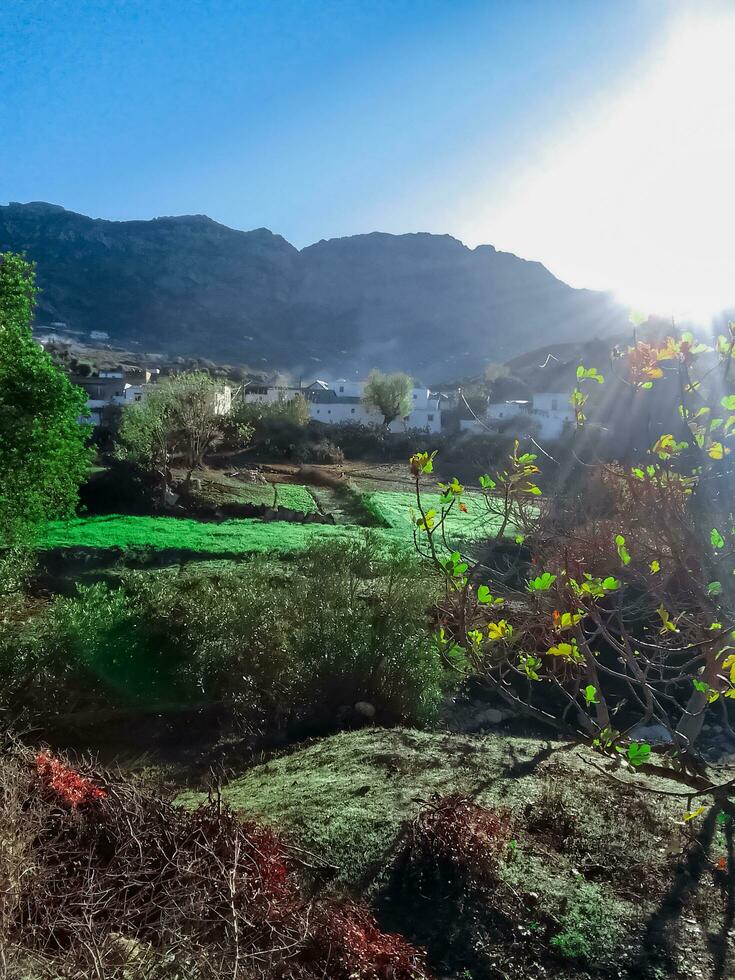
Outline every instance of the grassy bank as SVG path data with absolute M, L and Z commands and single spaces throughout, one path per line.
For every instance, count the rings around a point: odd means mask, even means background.
M 487 512 L 483 498 L 478 494 L 466 494 L 464 500 L 467 509 L 466 513 L 461 512 L 455 505 L 447 517 L 446 530 L 448 540 L 455 543 L 476 541 L 495 536 L 500 524 L 500 518 Z M 412 536 L 412 531 L 420 515 L 414 493 L 406 491 L 377 491 L 364 494 L 365 504 L 379 519 L 391 528 L 408 536 Z M 440 513 L 442 505 L 439 493 L 425 492 L 422 496 L 422 506 L 425 512 L 433 509 Z
M 124 551 L 136 549 L 170 550 L 213 555 L 231 555 L 253 553 L 288 553 L 301 551 L 315 541 L 354 541 L 362 535 L 362 529 L 354 526 L 304 525 L 279 521 L 265 522 L 254 519 L 233 520 L 220 523 L 205 523 L 183 518 L 108 515 L 49 523 L 39 542 L 41 549 L 65 549 L 84 548 L 105 550 L 120 549 Z M 412 544 L 410 539 L 391 529 L 375 531 L 377 541 Z
M 686 849 L 688 836 L 681 800 L 644 793 L 631 775 L 621 777 L 624 786 L 599 776 L 591 767 L 587 750 L 565 751 L 561 743 L 545 743 L 500 732 L 486 738 L 402 729 L 373 729 L 335 735 L 253 768 L 223 788 L 223 800 L 242 813 L 278 826 L 335 867 L 335 884 L 369 893 L 379 908 L 396 883 L 390 877 L 416 817 L 438 795 L 461 793 L 499 814 L 507 823 L 510 842 L 498 870 L 497 883 L 478 914 L 491 917 L 486 952 L 498 967 L 520 969 L 523 976 L 540 976 L 528 958 L 551 955 L 557 962 L 554 977 L 672 976 L 681 974 L 636 972 L 633 960 L 657 953 L 640 945 L 645 934 L 655 943 L 657 917 L 676 878 L 677 855 Z M 417 908 L 389 902 L 386 914 L 399 917 L 392 925 L 405 925 L 400 916 L 419 914 L 411 929 L 421 930 L 421 917 L 434 924 L 421 942 L 431 944 L 431 929 L 437 929 L 447 943 L 468 913 L 462 910 L 455 924 L 445 879 L 437 896 L 416 895 Z M 682 918 L 672 914 L 663 934 L 674 955 L 706 969 L 711 955 Z M 704 880 L 695 912 L 702 934 L 721 926 L 717 891 Z M 515 900 L 515 949 L 500 937 L 505 914 Z M 190 807 L 203 799 L 196 793 L 184 793 L 179 801 Z M 715 845 L 713 861 L 725 853 L 723 836 Z M 473 935 L 483 935 L 482 919 L 472 923 Z M 634 972 L 615 972 L 626 962 Z

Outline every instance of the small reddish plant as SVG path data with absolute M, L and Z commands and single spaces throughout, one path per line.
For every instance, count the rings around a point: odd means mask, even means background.
M 424 953 L 398 934 L 382 931 L 370 911 L 364 906 L 354 903 L 348 903 L 326 909 L 323 921 L 315 933 L 323 950 L 326 946 L 329 961 L 329 976 L 335 980 L 429 980 L 430 976 L 426 969 Z
M 84 805 L 92 803 L 107 797 L 106 791 L 97 786 L 89 779 L 82 776 L 70 767 L 46 753 L 37 753 L 35 760 L 35 766 L 36 772 L 43 785 L 59 799 L 74 809 Z
M 412 827 L 410 847 L 412 861 L 418 860 L 436 865 L 445 864 L 474 879 L 492 877 L 501 857 L 507 850 L 510 837 L 510 822 L 507 813 L 488 809 L 459 793 L 433 799 L 420 812 Z

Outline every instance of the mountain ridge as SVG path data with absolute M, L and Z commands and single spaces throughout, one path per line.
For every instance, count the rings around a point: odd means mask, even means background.
M 83 215 L 46 202 L 12 203 L 0 207 L 0 251 L 22 251 L 37 263 L 40 292 L 37 325 L 62 322 L 84 334 L 94 330 L 107 332 L 112 343 L 278 368 L 362 374 L 371 367 L 408 370 L 429 377 L 478 366 L 478 361 L 504 360 L 548 340 L 563 341 L 610 334 L 623 327 L 625 315 L 608 294 L 568 287 L 541 264 L 483 244 L 470 248 L 452 235 L 411 232 L 399 235 L 376 231 L 340 238 L 323 239 L 299 249 L 268 228 L 237 230 L 199 214 L 115 221 Z

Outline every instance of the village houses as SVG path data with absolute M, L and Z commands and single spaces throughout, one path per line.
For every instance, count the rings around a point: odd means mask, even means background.
M 241 390 L 244 402 L 269 404 L 291 400 L 298 395 L 304 396 L 308 404 L 311 419 L 326 424 L 335 424 L 355 422 L 365 425 L 383 425 L 382 414 L 369 409 L 364 402 L 364 391 L 367 381 L 350 381 L 343 379 L 328 381 L 318 379 L 306 386 L 287 386 L 248 384 Z M 406 418 L 394 420 L 389 427 L 392 432 L 399 432 L 408 429 L 418 429 L 433 433 L 441 433 L 441 418 L 440 399 L 427 388 L 415 387 L 411 391 L 411 410 Z

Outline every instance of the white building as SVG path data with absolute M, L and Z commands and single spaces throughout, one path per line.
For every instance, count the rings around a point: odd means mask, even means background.
M 329 424 L 353 422 L 369 425 L 383 425 L 383 416 L 379 413 L 367 408 L 363 400 L 366 381 L 349 381 L 344 378 L 329 382 L 317 380 L 303 391 L 310 404 L 311 419 Z M 403 419 L 395 419 L 388 428 L 395 433 L 410 429 L 419 429 L 434 433 L 441 432 L 441 414 L 439 398 L 432 398 L 430 389 L 414 387 L 411 391 L 412 411 Z
M 527 417 L 534 421 L 539 426 L 539 439 L 556 440 L 574 423 L 574 412 L 567 393 L 541 393 L 533 395 L 532 400 L 510 400 L 505 402 L 488 404 L 483 421 L 462 419 L 460 423 L 460 431 L 480 432 L 500 428 L 500 423 L 516 418 Z
M 363 400 L 366 381 L 350 381 L 343 379 L 328 381 L 318 379 L 305 387 L 266 385 L 246 385 L 241 396 L 246 403 L 272 404 L 282 401 L 290 401 L 300 393 L 309 403 L 310 416 L 313 420 L 328 424 L 355 422 L 366 425 L 383 425 L 383 416 L 367 409 Z M 420 429 L 433 433 L 441 432 L 441 417 L 440 398 L 432 396 L 429 389 L 416 387 L 411 390 L 412 410 L 406 418 L 394 420 L 389 427 L 392 432 L 399 432 L 408 429 Z
M 158 381 L 159 369 L 145 370 L 128 375 L 129 381 L 123 371 L 99 371 L 98 375 L 87 377 L 72 377 L 72 382 L 85 390 L 88 395 L 86 404 L 89 414 L 85 417 L 80 417 L 79 422 L 96 426 L 101 424 L 103 410 L 110 406 L 124 406 L 144 401 L 147 396 Z M 232 406 L 232 388 L 228 385 L 222 385 L 212 393 L 212 405 L 215 415 L 228 415 Z
M 539 437 L 543 439 L 554 440 L 559 438 L 574 424 L 575 418 L 574 411 L 570 401 L 569 392 L 553 393 L 544 393 L 534 394 L 532 405 L 532 416 L 540 424 Z

